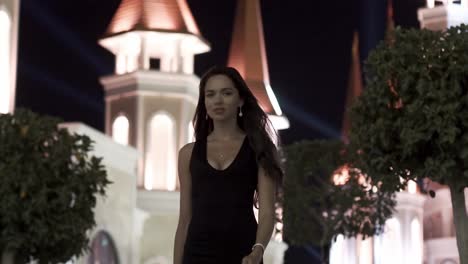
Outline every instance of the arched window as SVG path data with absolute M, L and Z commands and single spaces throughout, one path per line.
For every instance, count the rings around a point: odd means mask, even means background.
M 423 240 L 420 221 L 416 218 L 414 218 L 411 222 L 411 251 L 412 253 L 410 257 L 413 259 L 409 262 L 412 263 L 422 263 L 422 252 L 423 248 L 422 241 Z
M 409 193 L 413 194 L 417 193 L 417 183 L 415 181 L 411 180 L 407 182 L 409 183 L 408 184 L 407 189 Z
M 115 141 L 123 145 L 128 145 L 129 135 L 129 123 L 128 118 L 123 115 L 119 115 L 114 121 L 112 125 L 112 136 Z
M 374 247 L 374 251 L 375 263 L 378 264 L 403 263 L 401 244 L 402 246 L 401 233 L 401 226 L 399 221 L 395 218 L 392 218 L 386 221 L 384 233 L 379 236 L 375 238 Z
M 144 187 L 148 190 L 156 189 L 165 190 L 175 190 L 176 184 L 176 155 L 175 132 L 175 120 L 167 114 L 162 112 L 157 114 L 153 117 L 148 125 L 147 134 L 147 145 L 145 165 L 145 172 Z
M 110 264 L 119 264 L 118 254 L 114 243 L 112 238 L 108 232 L 104 231 L 99 231 L 92 240 L 90 253 L 87 264 L 105 263 Z
M 345 259 L 345 252 L 344 248 L 345 244 L 344 243 L 344 239 L 343 235 L 340 234 L 336 239 L 336 241 L 332 243 L 332 245 L 330 251 L 330 264 L 340 264 L 344 263 Z
M 372 242 L 373 242 L 372 238 L 370 237 L 368 237 L 364 240 L 363 241 L 360 237 L 359 240 L 360 244 L 359 251 L 359 264 L 372 264 L 373 262 L 372 258 L 373 254 Z
M 11 86 L 10 79 L 11 75 L 10 54 L 10 41 L 11 19 L 7 12 L 0 5 L 0 113 L 8 113 L 10 110 L 12 102 L 11 93 Z

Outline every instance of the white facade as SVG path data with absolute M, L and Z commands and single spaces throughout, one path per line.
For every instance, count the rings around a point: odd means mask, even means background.
M 455 227 L 453 221 L 453 215 L 451 202 L 450 191 L 448 188 L 443 188 L 436 191 L 436 196 L 432 199 L 428 199 L 424 207 L 424 233 L 425 239 L 424 243 L 425 249 L 425 263 L 429 264 L 450 263 L 459 263 L 458 250 L 456 243 L 456 238 Z M 465 197 L 468 197 L 468 189 L 465 189 Z
M 89 234 L 91 241 L 100 232 L 105 231 L 114 242 L 115 250 L 120 263 L 139 263 L 139 242 L 142 232 L 142 222 L 146 215 L 136 205 L 137 197 L 136 190 L 136 180 L 135 176 L 138 157 L 137 151 L 131 147 L 123 146 L 100 132 L 80 123 L 65 123 L 60 126 L 67 128 L 70 133 L 75 133 L 87 135 L 95 142 L 94 149 L 91 154 L 103 158 L 103 163 L 108 175 L 108 179 L 113 182 L 106 190 L 106 197 L 101 197 L 97 200 L 97 204 L 95 210 L 95 217 L 97 225 L 93 231 Z M 88 263 L 90 255 L 85 255 L 76 262 L 78 263 Z
M 449 27 L 458 25 L 462 23 L 468 23 L 468 1 L 464 0 L 459 1 L 449 0 L 427 0 L 427 6 L 418 10 L 418 19 L 420 23 L 421 28 L 433 30 L 444 30 Z
M 127 33 L 117 35 L 102 39 L 100 44 L 111 51 L 116 55 L 116 61 L 115 70 L 116 74 L 123 74 L 139 70 L 150 70 L 150 58 L 160 58 L 160 70 L 163 72 L 193 74 L 194 70 L 194 55 L 210 51 L 210 47 L 198 37 L 190 34 L 149 31 L 132 31 Z
M 422 263 L 423 255 L 423 206 L 426 199 L 424 196 L 418 193 L 412 193 L 405 191 L 397 193 L 396 202 L 396 213 L 386 223 L 385 229 L 383 234 L 364 240 L 359 236 L 357 238 L 343 239 L 341 236 L 332 246 L 330 256 L 330 264 L 385 264 L 396 263 L 409 264 Z
M 19 10 L 20 0 L 0 0 L 0 113 L 12 113 L 15 105 L 16 76 L 18 37 L 19 15 Z

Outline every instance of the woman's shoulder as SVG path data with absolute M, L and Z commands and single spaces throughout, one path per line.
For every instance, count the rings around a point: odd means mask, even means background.
M 195 145 L 195 142 L 191 142 L 186 144 L 179 150 L 179 155 L 184 155 L 191 154 L 192 151 Z
M 195 145 L 195 142 L 191 142 L 184 145 L 179 151 L 178 156 L 178 160 L 179 164 L 189 164 L 189 163 L 191 159 L 193 149 Z

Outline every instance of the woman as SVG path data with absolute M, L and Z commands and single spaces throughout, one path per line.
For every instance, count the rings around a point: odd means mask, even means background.
M 262 256 L 272 234 L 275 216 L 274 207 L 276 191 L 282 180 L 283 174 L 275 146 L 271 139 L 274 132 L 267 117 L 239 73 L 234 68 L 224 67 L 214 67 L 202 77 L 199 88 L 199 98 L 193 122 L 195 131 L 196 142 L 185 145 L 179 152 L 178 168 L 180 183 L 180 212 L 174 247 L 174 264 L 212 263 L 255 264 L 262 263 Z M 259 205 L 258 227 L 253 213 L 252 204 Z

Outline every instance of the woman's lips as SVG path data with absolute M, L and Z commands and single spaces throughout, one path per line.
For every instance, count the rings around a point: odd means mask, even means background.
M 222 108 L 215 108 L 213 111 L 218 114 L 223 113 L 225 110 Z

